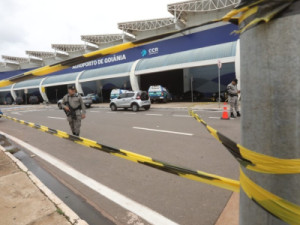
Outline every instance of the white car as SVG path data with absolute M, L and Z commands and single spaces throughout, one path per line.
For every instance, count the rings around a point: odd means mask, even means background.
M 134 112 L 137 112 L 140 108 L 144 108 L 145 110 L 149 110 L 151 105 L 151 102 L 148 93 L 144 91 L 139 91 L 135 92 L 129 92 L 121 94 L 116 98 L 111 100 L 110 105 L 110 107 L 112 111 L 116 111 L 119 108 L 124 108 L 125 110 L 131 107 Z

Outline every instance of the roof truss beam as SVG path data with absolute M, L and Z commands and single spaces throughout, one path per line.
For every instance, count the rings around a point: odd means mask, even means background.
M 118 23 L 118 28 L 126 32 L 139 31 L 145 31 L 154 30 L 172 25 L 176 24 L 175 23 L 174 18 L 163 18 L 161 19 L 157 19 L 140 21 L 126 22 L 122 23 Z
M 183 13 L 196 12 L 208 12 L 223 9 L 228 7 L 232 7 L 237 5 L 242 0 L 192 0 L 190 1 L 182 2 L 171 4 L 168 5 L 168 11 L 176 17 L 178 20 Z

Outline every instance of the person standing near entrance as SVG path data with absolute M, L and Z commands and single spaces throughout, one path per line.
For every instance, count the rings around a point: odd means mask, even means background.
M 69 85 L 68 88 L 68 94 L 63 97 L 62 106 L 67 116 L 68 121 L 73 134 L 74 135 L 79 136 L 80 134 L 81 120 L 85 118 L 86 116 L 86 110 L 82 98 L 80 94 L 76 93 L 76 90 L 75 85 Z
M 241 92 L 237 89 L 237 85 L 238 81 L 239 80 L 235 79 L 227 86 L 228 97 L 228 101 L 230 105 L 230 110 L 231 114 L 230 117 L 235 118 L 234 111 L 235 109 L 237 116 L 238 117 L 242 116 L 241 115 L 239 111 L 238 100 L 238 94 Z

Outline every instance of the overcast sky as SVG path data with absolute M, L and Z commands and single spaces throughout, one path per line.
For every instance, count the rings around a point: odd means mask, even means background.
M 79 35 L 90 34 L 122 33 L 117 27 L 117 23 L 130 21 L 169 17 L 173 16 L 167 10 L 167 4 L 181 1 L 171 0 L 0 0 L 0 55 L 22 56 L 26 56 L 25 51 L 30 50 L 53 51 L 50 45 L 55 43 L 64 44 L 78 44 L 82 43 Z

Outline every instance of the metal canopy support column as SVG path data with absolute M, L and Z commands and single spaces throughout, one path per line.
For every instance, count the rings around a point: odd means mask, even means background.
M 13 84 L 11 87 L 11 88 L 10 92 L 12 97 L 15 102 L 17 97 L 15 90 L 14 92 L 14 86 L 17 84 Z
M 135 75 L 135 71 L 137 66 L 140 61 L 140 59 L 136 61 L 135 61 L 132 66 L 131 68 L 130 75 L 130 80 L 131 86 L 133 91 L 137 91 L 140 90 L 139 83 L 139 78 Z
M 238 80 L 239 81 L 237 85 L 239 91 L 240 89 L 240 84 L 241 68 L 241 61 L 240 56 L 241 58 L 240 51 L 240 40 L 237 41 L 236 49 L 235 64 L 235 69 L 236 77 Z
M 48 77 L 44 78 L 43 78 L 40 83 L 39 86 L 39 90 L 42 97 L 45 102 L 49 102 L 49 100 L 46 93 L 45 88 L 43 85 L 43 83 L 47 78 Z
M 79 81 L 79 80 L 81 76 L 85 71 L 81 71 L 83 72 L 79 72 L 78 76 L 76 78 L 75 85 L 78 93 L 84 94 L 81 84 Z

